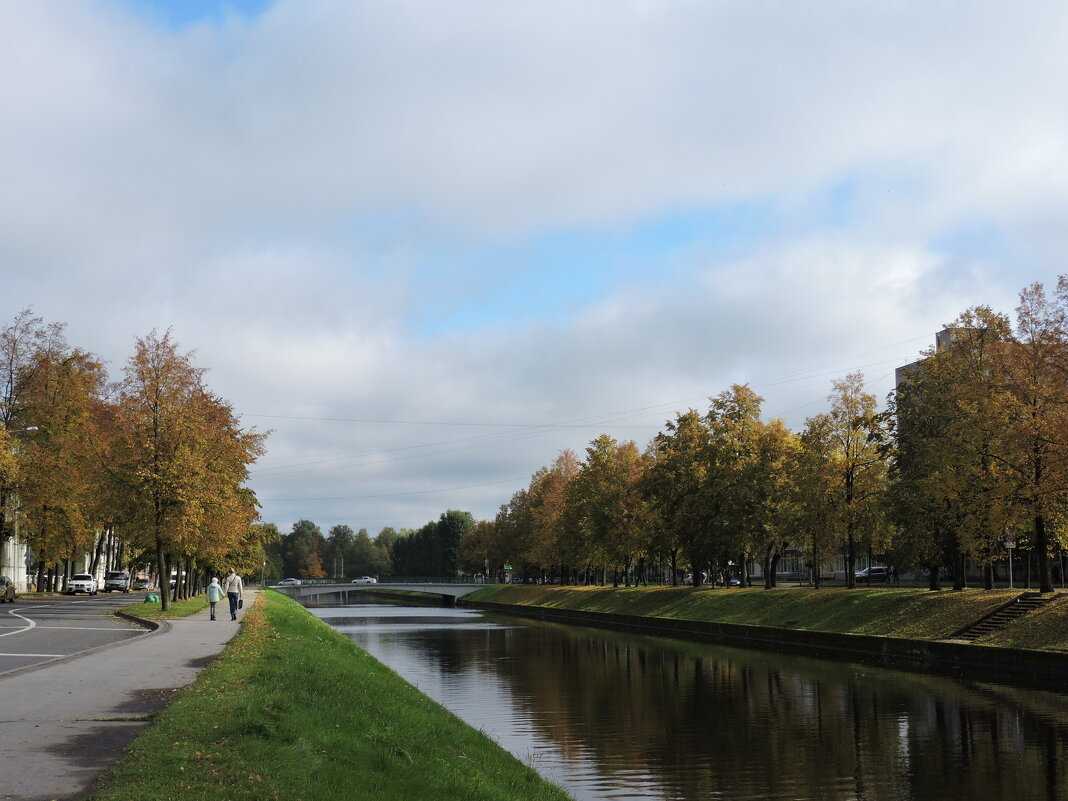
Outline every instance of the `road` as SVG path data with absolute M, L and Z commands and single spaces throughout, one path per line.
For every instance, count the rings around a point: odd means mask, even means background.
M 0 605 L 0 675 L 51 661 L 106 645 L 146 635 L 151 630 L 113 615 L 115 610 L 136 603 L 143 595 L 118 593 L 105 595 L 34 599 L 31 595 L 21 595 L 16 603 Z
M 139 601 L 140 593 L 29 600 L 23 595 L 16 604 L 0 606 L 0 797 L 0 801 L 70 801 L 86 797 L 94 780 L 120 758 L 127 743 L 171 700 L 177 690 L 189 684 L 239 630 L 239 624 L 227 620 L 209 621 L 207 608 L 188 617 L 161 622 L 159 630 L 151 631 L 113 617 L 112 610 Z M 255 601 L 255 592 L 245 591 L 246 611 Z

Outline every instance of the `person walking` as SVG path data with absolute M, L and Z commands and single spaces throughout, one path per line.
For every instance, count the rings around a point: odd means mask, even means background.
M 207 589 L 207 597 L 210 607 L 210 620 L 216 621 L 216 603 L 221 600 L 223 596 L 222 588 L 217 577 L 213 577 Z
M 241 577 L 237 575 L 235 569 L 231 567 L 227 576 L 223 578 L 221 585 L 222 589 L 228 595 L 231 620 L 237 621 L 237 612 L 243 591 L 243 583 Z

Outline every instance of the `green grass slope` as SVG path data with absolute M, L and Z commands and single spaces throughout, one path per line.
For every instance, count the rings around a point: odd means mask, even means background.
M 959 592 L 904 588 L 812 589 L 808 588 L 748 589 L 645 587 L 627 588 L 494 585 L 467 596 L 467 600 L 657 617 L 926 640 L 945 639 L 1016 597 L 1021 591 L 971 589 Z M 981 643 L 1044 650 L 1068 650 L 1068 603 L 1057 603 L 1010 626 Z
M 420 800 L 559 801 L 570 796 L 424 695 L 291 600 L 269 591 L 247 612 L 236 640 L 131 745 L 128 757 L 102 779 L 89 801 L 219 801 L 289 801 Z

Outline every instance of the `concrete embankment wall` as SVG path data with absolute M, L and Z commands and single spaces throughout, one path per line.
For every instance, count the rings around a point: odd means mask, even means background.
M 875 662 L 888 666 L 943 672 L 960 672 L 1021 680 L 1049 689 L 1068 690 L 1068 655 L 1046 652 L 981 646 L 957 642 L 925 641 L 711 622 L 581 611 L 556 608 L 459 600 L 460 606 L 513 615 L 591 626 L 638 631 L 644 633 L 687 639 L 698 639 L 732 645 L 807 653 L 816 656 Z

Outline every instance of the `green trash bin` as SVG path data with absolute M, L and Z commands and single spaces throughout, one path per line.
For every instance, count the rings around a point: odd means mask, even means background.
M 149 593 L 145 595 L 144 603 L 160 603 L 160 598 L 157 594 L 153 593 Z

